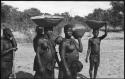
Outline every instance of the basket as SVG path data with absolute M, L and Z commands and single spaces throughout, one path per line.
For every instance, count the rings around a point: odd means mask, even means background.
M 77 24 L 73 27 L 73 36 L 76 38 L 80 38 L 78 37 L 82 38 L 86 31 L 87 30 L 85 26 Z
M 91 20 L 87 20 L 86 23 L 89 27 L 96 30 L 97 29 L 99 29 L 105 25 L 106 25 L 106 22 L 105 21 L 101 21 Z
M 41 15 L 43 16 L 39 16 L 31 17 L 32 21 L 34 22 L 38 25 L 42 27 L 54 27 L 55 26 L 63 20 L 63 17 L 58 16 L 46 15 Z

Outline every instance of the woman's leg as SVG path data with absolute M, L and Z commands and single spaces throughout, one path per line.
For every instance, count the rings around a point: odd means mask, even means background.
M 90 79 L 92 79 L 92 73 L 94 66 L 94 60 L 93 62 L 94 58 L 92 57 L 90 57 L 90 66 L 89 71 Z
M 43 74 L 38 71 L 36 71 L 34 77 L 34 79 L 44 79 L 42 76 L 42 75 Z
M 5 65 L 5 66 L 1 68 L 1 79 L 9 79 L 9 77 L 12 72 L 12 68 L 13 62 L 2 62 L 3 65 L 1 66 Z
M 77 79 L 77 72 L 71 72 L 73 73 L 72 76 L 73 79 Z
M 63 72 L 60 68 L 59 70 L 58 79 L 63 79 Z
M 98 57 L 98 61 L 95 62 L 94 69 L 94 79 L 96 79 L 98 68 L 100 63 L 100 59 Z
M 45 78 L 43 79 L 54 79 L 54 70 L 51 71 L 46 69 L 45 73 L 44 74 Z
M 40 79 L 37 71 L 36 70 L 34 77 L 34 79 Z

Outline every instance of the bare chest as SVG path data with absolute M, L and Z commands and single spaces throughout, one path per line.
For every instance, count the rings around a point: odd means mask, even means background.
M 100 46 L 100 42 L 99 38 L 93 38 L 91 42 L 92 46 Z
M 75 46 L 73 42 L 71 41 L 66 41 L 66 52 L 73 52 L 75 50 Z
M 5 39 L 1 39 L 1 51 L 7 50 L 13 47 L 12 46 L 12 45 L 10 41 Z

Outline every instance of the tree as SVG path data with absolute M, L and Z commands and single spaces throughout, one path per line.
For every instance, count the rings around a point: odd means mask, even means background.
M 114 25 L 116 23 L 116 24 L 119 24 L 119 26 L 123 28 L 124 31 L 124 1 L 112 1 L 111 4 L 112 5 L 112 10 L 113 12 L 112 12 L 113 17 L 116 17 L 114 21 Z M 118 19 L 116 20 L 116 19 Z M 117 17 L 116 16 L 117 16 Z
M 113 1 L 110 3 L 112 6 L 112 8 L 114 11 L 120 13 L 118 12 L 123 12 L 124 15 L 124 1 Z
M 44 15 L 52 15 L 49 13 L 44 13 Z
M 95 9 L 93 13 L 90 13 L 87 17 L 86 15 L 86 19 L 91 20 L 99 20 L 97 21 L 103 20 L 107 20 L 105 19 L 104 18 L 106 14 L 106 11 L 102 9 L 98 8 L 99 9 Z
M 113 19 L 114 19 L 113 22 L 112 22 L 115 27 L 119 25 L 121 27 L 124 29 L 124 1 L 113 1 L 110 3 L 112 6 L 112 10 L 111 8 L 112 12 L 111 14 Z
M 30 17 L 37 16 L 43 14 L 40 12 L 41 11 L 35 8 L 30 8 L 32 9 L 28 9 L 24 10 L 24 13 L 28 15 Z
M 71 20 L 71 16 L 70 16 L 69 12 L 63 12 L 65 13 L 61 13 L 61 17 L 62 15 L 65 19 L 66 23 L 67 23 Z
M 73 18 L 76 20 L 82 22 L 85 20 L 83 17 L 77 15 Z
M 56 16 L 61 16 L 61 14 L 57 13 L 53 14 Z
M 103 21 L 107 21 L 111 26 L 115 28 L 118 27 L 122 27 L 124 30 L 124 2 L 122 1 L 111 1 L 111 3 L 109 3 L 113 6 L 109 9 L 105 10 L 99 8 L 94 10 L 93 13 L 87 14 L 89 15 L 85 17 L 86 19 L 91 20 L 98 20 L 99 22 L 99 20 Z
M 11 11 L 12 7 L 13 6 L 6 5 L 3 3 L 1 3 L 1 22 L 4 22 L 8 19 L 10 11 Z

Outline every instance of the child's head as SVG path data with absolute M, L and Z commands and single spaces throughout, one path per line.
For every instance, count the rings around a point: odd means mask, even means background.
M 99 33 L 99 29 L 93 29 L 93 36 L 96 37 L 97 37 Z
M 55 43 L 59 45 L 60 45 L 63 40 L 63 37 L 59 36 L 55 39 Z
M 69 24 L 68 24 L 64 26 L 64 30 L 65 36 L 70 37 L 72 36 L 73 30 L 72 31 L 73 25 Z
M 73 61 L 70 67 L 72 72 L 76 73 L 80 72 L 83 68 L 83 64 L 78 60 L 74 60 L 76 61 Z

